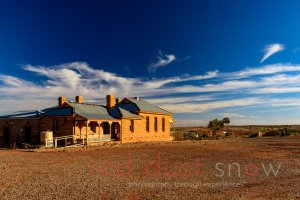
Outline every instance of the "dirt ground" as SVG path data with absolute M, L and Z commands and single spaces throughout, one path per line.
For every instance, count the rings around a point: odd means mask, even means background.
M 7 199 L 295 199 L 300 198 L 300 136 L 290 136 L 288 137 L 273 137 L 210 141 L 190 142 L 192 141 L 163 143 L 134 144 L 94 147 L 49 151 L 8 150 L 0 149 L 0 199 Z M 272 166 L 273 170 L 269 171 Z

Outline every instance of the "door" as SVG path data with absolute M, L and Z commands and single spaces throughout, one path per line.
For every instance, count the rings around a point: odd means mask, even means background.
M 4 127 L 3 141 L 4 143 L 9 144 L 10 140 L 10 128 L 7 126 Z
M 31 126 L 27 126 L 26 128 L 25 126 L 25 143 L 30 143 L 31 141 L 31 133 L 32 129 L 31 131 Z
M 119 123 L 113 122 L 112 125 L 112 140 L 114 140 L 119 141 L 120 139 L 120 127 Z

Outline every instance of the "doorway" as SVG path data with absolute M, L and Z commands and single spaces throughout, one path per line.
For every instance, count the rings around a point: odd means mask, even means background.
M 31 143 L 31 141 L 32 129 L 30 125 L 29 125 L 25 127 L 25 137 L 24 142 L 27 143 Z
M 119 141 L 120 139 L 120 124 L 117 122 L 113 122 L 112 125 L 112 137 L 111 135 L 112 139 L 112 140 Z
M 10 130 L 9 126 L 5 126 L 4 128 L 3 141 L 4 143 L 9 144 L 10 140 Z

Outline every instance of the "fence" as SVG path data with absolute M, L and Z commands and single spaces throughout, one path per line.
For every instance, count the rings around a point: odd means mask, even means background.
M 60 147 L 75 146 L 80 146 L 85 144 L 86 140 L 85 138 L 81 138 L 77 136 L 73 135 L 69 135 L 67 136 L 55 137 L 52 139 L 45 139 L 45 147 L 52 147 L 56 148 L 60 146 Z M 59 142 L 62 141 L 64 142 Z

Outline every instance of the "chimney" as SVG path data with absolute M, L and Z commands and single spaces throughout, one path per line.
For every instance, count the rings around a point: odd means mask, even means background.
M 65 106 L 63 105 L 67 103 L 67 98 L 64 96 L 62 96 L 58 98 L 58 104 L 60 107 Z
M 116 104 L 119 104 L 121 101 L 121 99 L 119 98 L 116 99 Z
M 83 97 L 81 96 L 76 96 L 75 101 L 76 99 L 76 103 L 83 104 Z
M 109 108 L 113 108 L 111 107 L 115 106 L 115 99 L 113 98 L 116 98 L 112 95 L 107 95 L 106 98 L 106 107 Z

